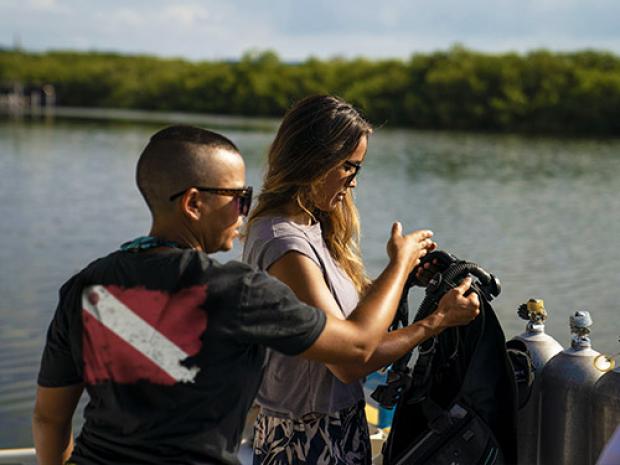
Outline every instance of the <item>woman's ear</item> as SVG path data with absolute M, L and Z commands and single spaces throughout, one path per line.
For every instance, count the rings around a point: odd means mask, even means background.
M 201 198 L 200 193 L 197 189 L 193 188 L 189 188 L 185 193 L 182 198 L 180 203 L 183 214 L 192 220 L 196 221 L 200 219 L 202 214 L 201 208 L 204 202 Z

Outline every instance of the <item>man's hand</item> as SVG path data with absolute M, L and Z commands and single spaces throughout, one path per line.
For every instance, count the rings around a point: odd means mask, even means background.
M 450 327 L 464 325 L 469 323 L 479 315 L 480 311 L 480 304 L 477 293 L 472 292 L 465 295 L 470 288 L 472 280 L 472 277 L 466 277 L 460 285 L 450 290 L 442 297 L 434 314 L 440 318 L 441 322 L 441 326 L 445 328 Z
M 420 263 L 420 259 L 437 247 L 437 244 L 431 240 L 433 232 L 429 230 L 418 230 L 406 235 L 402 236 L 402 226 L 399 221 L 392 225 L 391 236 L 387 244 L 387 251 L 389 258 L 393 261 L 402 262 L 407 268 L 408 273 L 412 271 L 414 267 Z

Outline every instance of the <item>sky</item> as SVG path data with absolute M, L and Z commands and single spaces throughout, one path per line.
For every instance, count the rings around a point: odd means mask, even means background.
M 323 58 L 335 57 L 406 58 L 415 53 L 447 49 L 457 43 L 482 52 L 522 52 L 542 48 L 558 51 L 589 49 L 607 50 L 620 55 L 620 0 L 357 0 L 353 1 L 323 0 L 185 0 L 176 1 L 154 0 L 0 0 L 0 46 L 8 48 L 18 45 L 27 50 L 42 51 L 54 49 L 93 50 L 185 58 L 193 60 L 236 59 L 247 51 L 274 50 L 283 60 L 298 61 L 312 56 Z

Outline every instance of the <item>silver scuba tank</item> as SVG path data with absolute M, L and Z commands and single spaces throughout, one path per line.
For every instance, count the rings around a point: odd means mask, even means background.
M 601 354 L 594 361 L 595 367 L 605 373 L 598 380 L 593 387 L 591 399 L 591 444 L 592 448 L 591 463 L 594 464 L 597 460 L 607 442 L 620 424 L 620 366 L 614 369 L 615 361 L 614 357 L 620 355 L 620 353 L 610 356 Z
M 539 400 L 542 371 L 547 361 L 564 349 L 555 339 L 545 333 L 545 322 L 547 318 L 543 300 L 530 299 L 527 303 L 522 304 L 518 310 L 518 316 L 528 321 L 525 331 L 508 342 L 507 346 L 522 350 L 526 350 L 531 359 L 531 367 L 533 378 L 527 401 L 518 411 L 517 428 L 518 465 L 534 465 L 538 464 L 539 414 Z
M 542 375 L 540 403 L 540 422 L 539 461 L 540 465 L 589 465 L 591 456 L 590 437 L 590 399 L 593 386 L 602 373 L 594 367 L 593 360 L 600 354 L 593 349 L 589 335 L 592 322 L 589 312 L 579 311 L 570 317 L 570 326 L 572 334 L 571 346 L 549 360 L 543 370 Z

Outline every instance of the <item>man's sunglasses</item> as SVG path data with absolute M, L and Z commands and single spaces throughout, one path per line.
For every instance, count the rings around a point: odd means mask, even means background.
M 219 195 L 236 197 L 238 204 L 238 210 L 240 215 L 247 216 L 251 207 L 253 190 L 251 186 L 240 188 L 217 188 L 193 186 L 198 191 L 211 193 Z M 172 201 L 185 194 L 185 193 L 189 188 L 186 189 L 170 196 L 168 200 Z
M 345 160 L 343 164 L 347 169 L 351 169 L 355 170 L 353 172 L 347 179 L 346 185 L 349 186 L 353 181 L 358 174 L 362 166 L 362 164 L 360 163 L 352 162 L 348 160 Z

